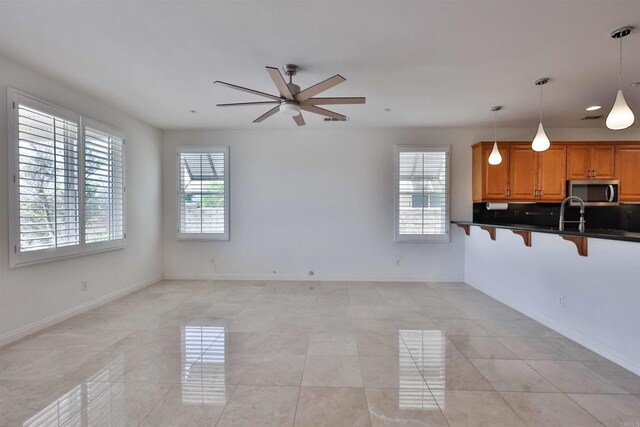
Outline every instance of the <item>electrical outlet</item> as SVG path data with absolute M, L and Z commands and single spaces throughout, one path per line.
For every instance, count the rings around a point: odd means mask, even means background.
M 564 300 L 564 296 L 559 296 L 557 300 L 557 305 L 561 307 L 564 307 L 565 302 Z
M 81 290 L 86 291 L 87 289 L 87 281 L 81 281 Z

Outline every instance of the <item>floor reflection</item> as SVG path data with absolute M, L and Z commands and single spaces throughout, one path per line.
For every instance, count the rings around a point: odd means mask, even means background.
M 124 371 L 123 355 L 116 355 L 112 361 L 85 381 L 76 386 L 28 420 L 22 424 L 29 427 L 42 426 L 113 426 L 125 424 L 124 399 L 124 386 L 122 382 Z
M 399 406 L 403 409 L 420 409 L 433 410 L 444 407 L 445 401 L 445 337 L 441 330 L 399 330 L 399 359 L 400 369 Z
M 182 402 L 186 404 L 210 405 L 225 404 L 227 398 L 226 394 L 225 351 L 226 335 L 224 326 L 208 326 L 193 324 L 183 327 L 182 339 L 183 343 L 183 358 Z

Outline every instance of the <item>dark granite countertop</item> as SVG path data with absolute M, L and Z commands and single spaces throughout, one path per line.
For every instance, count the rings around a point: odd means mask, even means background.
M 591 238 L 636 242 L 640 243 L 640 233 L 613 229 L 591 229 L 587 228 L 583 234 L 574 229 L 569 228 L 561 232 L 557 227 L 517 224 L 502 224 L 480 223 L 469 221 L 450 221 L 454 224 L 480 226 L 486 226 L 505 229 L 527 231 L 560 235 L 579 236 Z

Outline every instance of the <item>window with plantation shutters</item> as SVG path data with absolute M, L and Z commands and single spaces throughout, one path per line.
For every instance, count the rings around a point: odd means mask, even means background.
M 396 159 L 395 240 L 399 242 L 404 241 L 449 241 L 449 146 L 396 146 Z
M 9 168 L 10 266 L 14 267 L 101 250 L 123 246 L 124 228 L 123 193 L 124 189 L 123 136 L 116 130 L 105 132 L 109 127 L 87 119 L 76 113 L 9 89 L 10 108 L 9 121 Z M 89 243 L 101 243 L 97 247 Z
M 229 213 L 228 196 L 229 192 L 228 175 L 228 147 L 179 147 L 177 152 L 178 162 L 179 187 L 178 237 L 188 239 L 229 240 Z
M 116 244 L 124 238 L 124 164 L 123 159 L 124 139 L 121 133 L 106 126 L 90 120 L 84 120 L 84 215 L 85 219 L 84 228 L 85 244 L 92 244 L 101 243 L 102 247 Z

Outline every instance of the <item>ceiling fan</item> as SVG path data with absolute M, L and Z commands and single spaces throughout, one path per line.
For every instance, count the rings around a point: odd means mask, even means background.
M 259 123 L 279 112 L 292 118 L 299 127 L 305 125 L 301 110 L 325 116 L 338 121 L 346 121 L 346 116 L 317 106 L 320 105 L 355 104 L 365 104 L 366 97 L 337 97 L 313 98 L 314 96 L 335 86 L 347 80 L 338 74 L 303 90 L 297 85 L 292 82 L 292 77 L 298 72 L 299 68 L 296 64 L 288 64 L 283 67 L 284 72 L 289 78 L 289 82 L 287 83 L 278 68 L 267 66 L 266 68 L 269 75 L 278 89 L 279 96 L 216 80 L 214 83 L 230 88 L 258 95 L 270 99 L 270 101 L 216 104 L 220 107 L 267 105 L 275 105 L 271 109 L 257 118 L 252 122 Z

